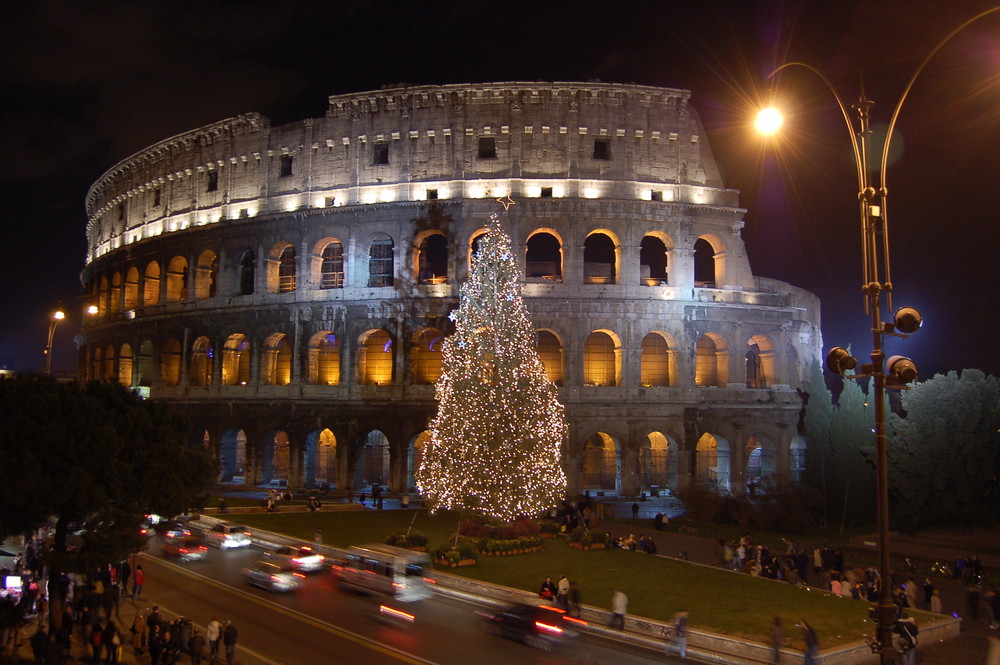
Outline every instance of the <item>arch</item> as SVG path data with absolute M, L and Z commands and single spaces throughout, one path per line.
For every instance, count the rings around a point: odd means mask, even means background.
M 218 481 L 222 483 L 242 485 L 246 483 L 245 473 L 247 460 L 246 446 L 247 438 L 245 433 L 242 429 L 234 428 L 225 431 L 220 438 L 219 455 L 219 472 Z
M 192 345 L 189 376 L 188 380 L 191 386 L 209 386 L 212 384 L 214 351 L 210 339 L 205 336 L 199 336 Z
M 774 348 L 770 339 L 764 335 L 755 335 L 748 340 L 747 344 L 748 348 L 744 358 L 746 387 L 751 388 L 767 388 L 773 381 L 775 369 L 774 365 L 775 359 Z
M 340 346 L 339 337 L 330 331 L 321 331 L 314 334 L 309 340 L 307 365 L 308 383 L 314 385 L 340 385 Z
M 792 481 L 800 483 L 806 467 L 807 441 L 804 436 L 798 434 L 793 437 L 789 447 L 789 471 Z
M 610 490 L 615 491 L 620 488 L 620 448 L 617 440 L 609 434 L 602 432 L 597 432 L 586 440 L 583 451 L 582 462 L 582 487 L 586 490 L 606 491 Z
M 675 490 L 677 486 L 677 465 L 672 454 L 677 448 L 663 432 L 654 431 L 647 434 L 646 438 L 641 441 L 640 448 L 640 470 L 642 487 L 646 488 Z
M 695 384 L 700 387 L 715 387 L 724 386 L 728 381 L 728 351 L 724 338 L 714 333 L 704 333 L 698 340 L 696 344 L 695 371 Z
M 195 299 L 207 299 L 215 296 L 217 291 L 218 267 L 218 258 L 216 253 L 211 250 L 205 250 L 199 255 L 194 273 L 195 275 Z
M 316 487 L 326 491 L 336 488 L 337 474 L 337 438 L 330 429 L 325 428 L 308 434 L 305 441 L 303 466 L 305 485 L 308 488 Z
M 245 249 L 241 255 L 239 263 L 239 295 L 250 295 L 254 293 L 255 289 L 255 253 L 250 249 Z
M 640 384 L 645 387 L 668 386 L 675 386 L 677 371 L 676 365 L 677 355 L 676 346 L 671 344 L 673 338 L 665 333 L 654 331 L 649 333 L 643 338 L 642 343 L 640 366 Z
M 104 357 L 104 361 L 103 378 L 110 380 L 117 380 L 117 377 L 115 369 L 115 351 L 113 346 L 109 345 L 105 348 Z
M 167 283 L 166 296 L 166 302 L 181 302 L 187 300 L 187 279 L 188 263 L 187 259 L 182 256 L 175 256 L 169 261 L 166 278 Z
M 121 347 L 119 352 L 117 380 L 124 386 L 129 387 L 133 386 L 133 352 L 130 344 L 124 343 Z
M 368 287 L 381 287 L 394 286 L 394 245 L 391 237 L 383 233 L 377 233 L 369 246 L 369 266 Z
M 245 334 L 237 333 L 229 336 L 224 345 L 222 363 L 222 386 L 246 385 L 249 383 L 250 371 L 250 343 Z
M 169 386 L 176 386 L 180 384 L 181 364 L 181 347 L 180 342 L 175 339 L 166 339 L 162 346 L 160 365 L 161 380 L 164 385 Z
M 488 228 L 479 228 L 470 235 L 468 247 L 467 265 L 471 266 L 473 256 L 478 250 L 478 246 L 480 239 L 488 233 Z
M 668 285 L 669 252 L 672 248 L 672 243 L 668 245 L 669 237 L 656 233 L 647 233 L 643 238 L 640 244 L 640 285 L 650 286 Z
M 364 490 L 376 483 L 383 487 L 387 485 L 390 472 L 390 447 L 389 442 L 385 434 L 378 430 L 372 430 L 358 437 L 355 443 L 354 467 L 352 471 L 352 485 L 354 489 Z
M 101 277 L 98 293 L 98 311 L 101 316 L 106 316 L 109 312 L 108 306 L 109 292 L 110 289 L 108 277 Z
M 444 338 L 443 333 L 435 328 L 426 328 L 415 335 L 412 350 L 412 383 L 417 385 L 426 384 L 435 384 L 440 377 L 442 369 L 442 355 L 441 350 Z
M 608 330 L 594 330 L 587 338 L 584 345 L 584 384 L 591 386 L 621 386 L 621 345 L 617 335 Z
M 694 282 L 696 287 L 707 288 L 716 288 L 720 272 L 717 264 L 718 250 L 710 237 L 704 236 L 698 238 L 694 244 Z
M 260 481 L 263 485 L 275 480 L 283 480 L 287 482 L 289 478 L 290 460 L 290 441 L 287 433 L 283 430 L 278 429 L 269 431 L 260 440 L 259 452 L 261 461 L 261 475 Z
M 753 435 L 747 438 L 745 448 L 745 455 L 746 463 L 745 480 L 747 487 L 747 491 L 751 494 L 755 493 L 758 488 L 766 488 L 773 484 L 777 473 L 775 447 L 773 442 L 769 439 Z
M 334 238 L 325 238 L 317 243 L 313 258 L 313 281 L 321 289 L 336 289 L 343 288 L 345 275 L 343 246 L 341 242 Z
M 160 264 L 156 261 L 151 261 L 146 267 L 143 279 L 143 300 L 142 302 L 144 306 L 151 306 L 159 304 L 161 275 Z
M 394 363 L 393 342 L 388 332 L 382 329 L 370 330 L 363 334 L 359 341 L 359 348 L 357 369 L 359 382 L 363 385 L 387 385 L 393 382 L 393 367 Z
M 273 333 L 265 339 L 262 359 L 261 378 L 263 385 L 288 385 L 291 381 L 291 348 L 286 333 Z
M 536 348 L 545 371 L 547 379 L 557 386 L 562 386 L 564 379 L 564 369 L 563 346 L 558 336 L 553 331 L 541 329 L 536 331 Z
M 415 241 L 414 268 L 417 284 L 439 284 L 448 282 L 448 269 L 449 255 L 447 237 L 442 231 L 428 231 L 419 235 Z
M 584 240 L 583 259 L 583 280 L 585 284 L 613 284 L 617 282 L 619 250 L 619 246 L 612 233 L 605 230 L 594 230 Z
M 729 492 L 730 488 L 730 455 L 729 444 L 727 440 L 706 432 L 699 438 L 696 448 L 696 476 L 698 481 L 715 487 L 721 491 Z
M 431 435 L 429 430 L 424 430 L 416 436 L 412 438 L 408 447 L 407 458 L 407 480 L 406 491 L 415 493 L 419 491 L 416 485 L 415 474 L 422 462 L 425 446 Z
M 154 346 L 152 341 L 147 339 L 140 344 L 136 366 L 136 385 L 141 386 L 151 386 L 154 378 Z
M 103 372 L 102 351 L 100 347 L 96 347 L 93 352 L 92 361 L 92 374 L 91 378 L 94 380 L 98 380 L 102 378 Z
M 297 275 L 296 266 L 296 254 L 294 246 L 288 244 L 281 252 L 278 258 L 278 278 L 277 291 L 281 293 L 293 292 L 296 288 L 296 279 Z
M 124 311 L 133 310 L 137 308 L 139 303 L 139 272 L 137 267 L 133 266 L 128 269 L 126 274 L 124 288 Z
M 122 294 L 122 281 L 121 274 L 117 271 L 112 274 L 109 297 L 110 313 L 114 315 L 120 313 L 122 302 L 121 298 Z
M 526 253 L 525 276 L 529 281 L 540 281 L 547 280 L 561 282 L 563 275 L 563 259 L 562 242 L 558 235 L 552 229 L 538 229 L 530 234 L 526 243 Z

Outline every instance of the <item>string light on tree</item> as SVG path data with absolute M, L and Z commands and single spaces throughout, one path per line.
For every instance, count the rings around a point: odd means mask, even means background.
M 415 480 L 420 490 L 435 509 L 468 509 L 507 521 L 537 515 L 558 504 L 566 492 L 566 478 L 560 464 L 561 450 L 567 431 L 563 407 L 558 401 L 555 386 L 549 381 L 535 347 L 535 334 L 521 295 L 521 278 L 509 238 L 494 212 L 485 235 L 480 236 L 467 281 L 462 287 L 459 307 L 450 315 L 457 328 L 442 347 L 442 374 L 435 387 L 438 406 Z M 515 202 L 508 198 L 501 202 L 507 208 Z

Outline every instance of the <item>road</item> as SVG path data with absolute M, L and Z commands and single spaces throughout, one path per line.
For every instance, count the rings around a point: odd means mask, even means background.
M 145 571 L 147 593 L 168 611 L 188 617 L 198 626 L 204 626 L 212 616 L 233 621 L 239 631 L 239 644 L 260 656 L 262 661 L 285 665 L 308 665 L 348 663 L 443 665 L 466 665 L 470 662 L 487 665 L 570 663 L 584 665 L 603 663 L 634 665 L 671 662 L 664 654 L 609 639 L 583 634 L 572 646 L 549 654 L 486 633 L 483 620 L 475 614 L 477 607 L 465 601 L 439 596 L 403 607 L 416 617 L 413 624 L 388 623 L 380 619 L 378 599 L 339 590 L 329 569 L 309 574 L 301 589 L 287 594 L 274 594 L 246 585 L 240 570 L 260 557 L 261 550 L 256 547 L 226 551 L 211 549 L 205 562 L 179 563 L 161 557 L 158 543 L 151 542 L 150 551 L 139 558 Z

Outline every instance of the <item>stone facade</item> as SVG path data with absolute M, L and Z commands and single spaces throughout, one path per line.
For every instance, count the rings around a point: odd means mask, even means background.
M 539 351 L 564 403 L 571 430 L 564 457 L 571 490 L 637 495 L 701 479 L 740 493 L 751 483 L 795 479 L 804 459 L 804 441 L 797 431 L 802 403 L 796 391 L 820 353 L 819 302 L 804 289 L 752 275 L 740 234 L 744 216 L 736 191 L 725 188 L 688 91 L 616 83 L 511 83 L 402 87 L 330 97 L 327 116 L 275 126 L 257 113 L 231 118 L 160 142 L 116 164 L 93 185 L 87 197 L 88 255 L 82 278 L 91 303 L 100 309 L 84 328 L 80 362 L 85 378 L 114 378 L 186 411 L 196 428 L 193 436 L 218 450 L 224 481 L 358 489 L 376 481 L 394 491 L 409 491 L 428 419 L 436 408 L 433 383 L 440 371 L 440 348 L 477 238 L 501 198 L 516 202 L 500 215 L 521 255 L 525 299 L 537 330 Z

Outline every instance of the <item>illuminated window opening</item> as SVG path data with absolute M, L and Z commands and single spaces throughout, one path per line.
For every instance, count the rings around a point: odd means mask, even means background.
M 123 386 L 130 387 L 133 385 L 133 354 L 131 346 L 127 343 L 122 345 L 119 356 L 118 369 L 118 374 L 117 379 Z
M 216 253 L 210 250 L 206 250 L 200 254 L 195 271 L 195 299 L 206 299 L 216 296 L 216 287 L 218 276 L 218 259 Z
M 650 387 L 657 386 L 671 386 L 670 357 L 668 345 L 663 336 L 654 332 L 646 335 L 642 341 L 641 364 L 641 385 Z
M 278 267 L 278 292 L 282 293 L 293 292 L 296 288 L 296 255 L 294 246 L 289 245 L 283 249 L 279 258 Z
M 139 303 L 139 274 L 138 267 L 130 267 L 126 275 L 124 287 L 124 310 L 132 310 L 137 308 Z
M 291 381 L 291 348 L 286 335 L 282 333 L 274 333 L 265 340 L 262 361 L 262 370 L 261 375 L 262 383 L 266 385 L 288 385 Z
M 340 385 L 340 350 L 339 337 L 329 331 L 322 331 L 313 335 L 310 341 L 308 359 L 308 369 L 309 383 L 315 385 Z
M 392 339 L 386 331 L 380 329 L 369 332 L 362 340 L 358 362 L 358 370 L 360 383 L 364 385 L 387 385 L 392 383 L 394 359 Z
M 188 262 L 184 257 L 176 256 L 169 262 L 167 273 L 167 302 L 181 302 L 187 300 L 187 278 Z
M 435 384 L 440 377 L 442 364 L 441 346 L 444 340 L 441 332 L 436 329 L 425 329 L 417 335 L 413 352 L 413 383 L 417 385 L 426 384 Z
M 620 379 L 620 350 L 615 341 L 608 333 L 601 331 L 594 331 L 586 338 L 584 349 L 584 384 L 597 387 L 618 386 Z
M 140 346 L 139 352 L 136 365 L 136 385 L 148 387 L 152 385 L 154 374 L 154 347 L 151 340 L 144 340 Z
M 335 241 L 326 245 L 323 250 L 321 256 L 321 264 L 320 289 L 329 289 L 342 288 L 344 285 L 344 271 L 343 248 L 341 242 Z
M 180 384 L 181 364 L 181 347 L 179 342 L 174 339 L 168 339 L 163 345 L 160 361 L 161 378 L 164 385 L 169 386 L 176 386 Z
M 232 335 L 227 339 L 223 349 L 222 368 L 222 385 L 226 386 L 245 385 L 249 384 L 250 370 L 250 344 L 245 335 L 237 333 Z
M 121 274 L 116 271 L 112 276 L 110 293 L 109 297 L 110 301 L 110 308 L 111 314 L 117 314 L 121 312 L 121 297 L 122 293 Z
M 617 249 L 613 240 L 607 235 L 603 233 L 593 233 L 585 239 L 583 256 L 584 260 L 584 284 L 614 284 L 616 280 Z
M 190 366 L 189 381 L 192 386 L 210 386 L 212 383 L 213 361 L 214 354 L 209 337 L 201 336 L 192 345 L 192 349 L 190 361 Z
M 151 261 L 147 266 L 143 280 L 143 306 L 149 306 L 158 305 L 160 296 L 160 277 L 161 273 L 159 264 L 155 261 Z
M 546 377 L 549 381 L 558 386 L 563 386 L 563 348 L 557 336 L 550 331 L 540 330 L 537 334 L 537 351 L 546 373 Z

